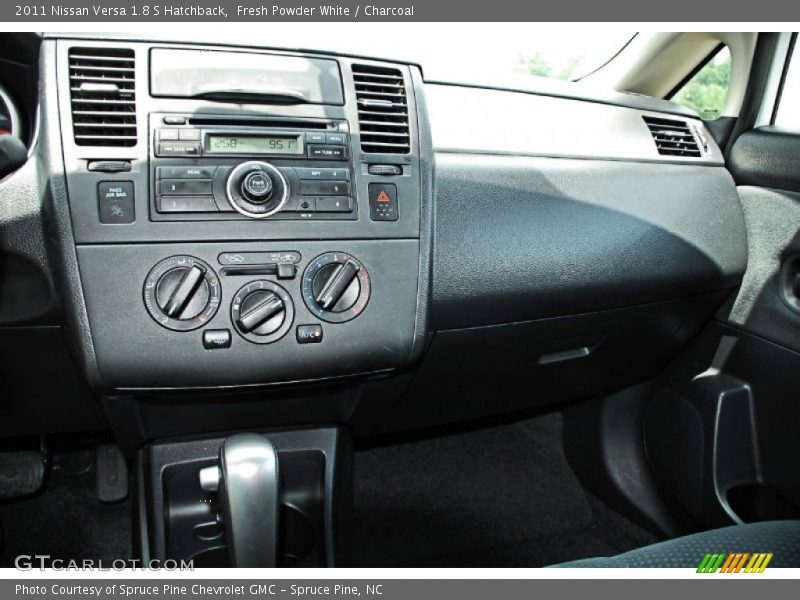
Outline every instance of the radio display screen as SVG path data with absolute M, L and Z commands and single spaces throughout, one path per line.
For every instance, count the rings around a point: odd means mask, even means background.
M 252 136 L 242 136 L 210 134 L 208 138 L 208 151 L 215 153 L 248 154 L 283 154 L 300 155 L 304 153 L 302 137 Z

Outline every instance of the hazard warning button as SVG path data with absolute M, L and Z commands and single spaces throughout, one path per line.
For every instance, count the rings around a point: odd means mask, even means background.
M 373 221 L 397 221 L 399 216 L 397 190 L 395 184 L 369 183 L 369 192 L 370 216 Z

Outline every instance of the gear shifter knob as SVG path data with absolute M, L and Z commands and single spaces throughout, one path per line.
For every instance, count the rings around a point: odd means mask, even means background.
M 209 467 L 200 471 L 200 481 L 203 488 L 209 491 L 219 488 L 222 519 L 226 532 L 232 566 L 240 567 L 275 567 L 277 559 L 277 544 L 279 509 L 279 476 L 277 452 L 271 442 L 262 435 L 247 433 L 232 435 L 223 442 L 220 452 L 219 467 Z

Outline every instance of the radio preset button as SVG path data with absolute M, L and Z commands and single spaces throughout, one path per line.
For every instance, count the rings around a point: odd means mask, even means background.
M 308 157 L 312 158 L 332 160 L 342 160 L 346 158 L 346 146 L 311 144 L 308 147 Z
M 349 183 L 341 181 L 327 181 L 321 180 L 301 181 L 301 195 L 328 196 L 344 196 L 349 194 Z
M 218 212 L 218 208 L 213 196 L 163 196 L 158 199 L 158 210 L 162 213 L 175 213 L 188 212 L 192 213 L 199 212 Z
M 302 180 L 326 180 L 347 181 L 350 177 L 349 170 L 346 168 L 319 168 L 295 167 L 295 170 L 298 176 Z
M 340 196 L 320 196 L 316 198 L 316 208 L 317 212 L 348 212 L 352 211 L 352 201 L 350 197 Z
M 208 179 L 162 179 L 159 183 L 159 193 L 162 195 L 208 195 L 212 194 L 212 180 Z
M 157 167 L 158 179 L 213 179 L 217 166 L 176 166 L 174 167 Z

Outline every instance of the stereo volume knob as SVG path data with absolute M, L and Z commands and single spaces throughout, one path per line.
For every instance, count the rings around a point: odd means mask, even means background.
M 286 290 L 273 282 L 264 280 L 251 282 L 240 289 L 233 298 L 231 309 L 231 319 L 236 329 L 240 335 L 249 341 L 260 344 L 266 344 L 279 340 L 291 327 L 294 315 L 293 304 Z
M 272 193 L 273 187 L 272 181 L 269 175 L 265 172 L 260 170 L 248 173 L 243 180 L 241 187 L 242 194 L 251 202 L 259 204 L 267 201 Z
M 361 262 L 346 253 L 330 252 L 317 257 L 310 262 L 304 274 L 302 282 L 302 291 L 305 302 L 310 311 L 323 320 L 334 323 L 349 321 L 361 314 L 366 307 L 371 293 L 371 282 L 365 267 Z
M 188 331 L 201 327 L 213 317 L 219 307 L 221 295 L 219 281 L 212 268 L 202 260 L 191 256 L 180 255 L 165 259 L 153 267 L 146 278 L 143 293 L 145 305 L 151 317 L 163 327 L 178 331 Z
M 280 170 L 268 163 L 261 161 L 249 161 L 240 164 L 233 168 L 229 174 L 226 183 L 226 196 L 231 207 L 239 213 L 252 218 L 263 218 L 271 216 L 281 210 L 289 197 L 289 184 Z

